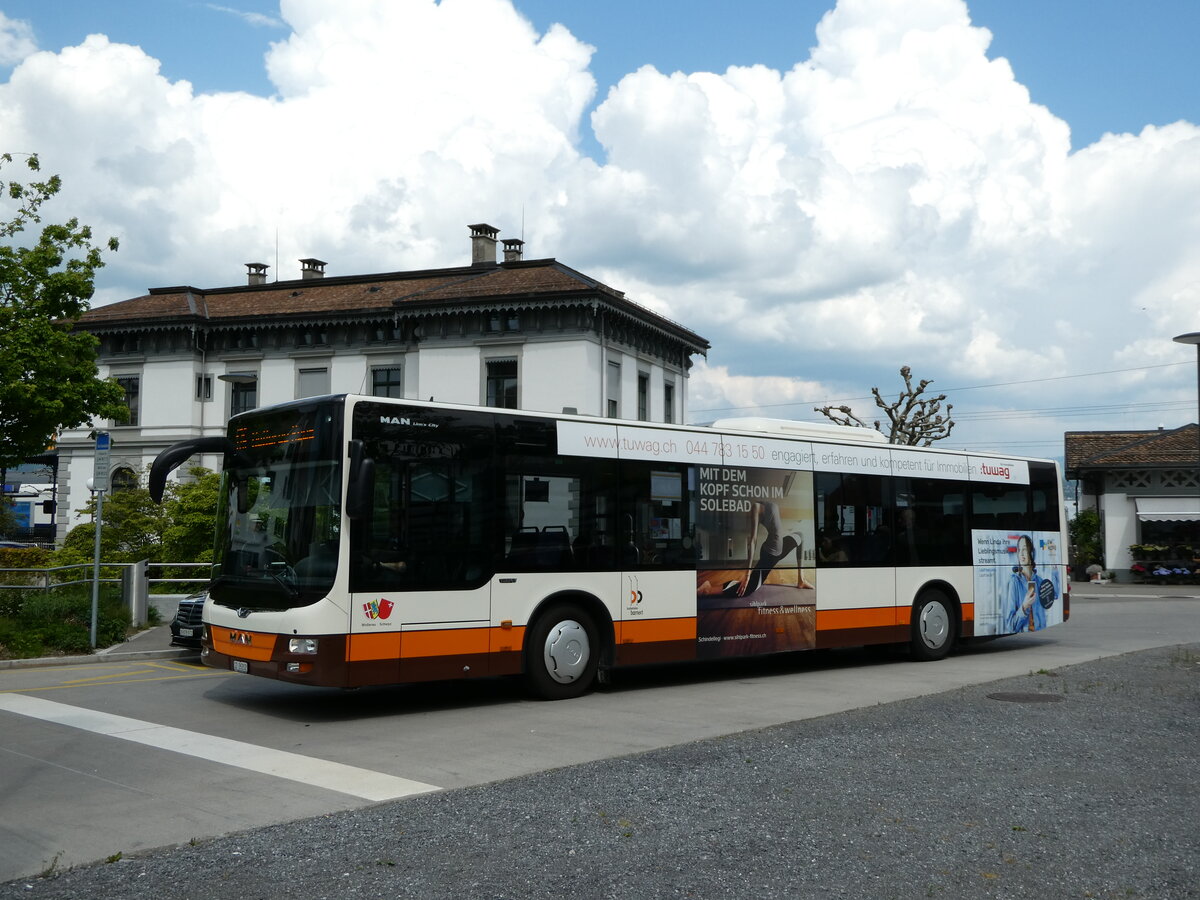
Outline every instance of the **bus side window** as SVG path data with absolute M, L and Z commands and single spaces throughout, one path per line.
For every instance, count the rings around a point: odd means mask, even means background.
M 995 531 L 1020 529 L 1027 520 L 1029 508 L 1029 490 L 1027 486 L 1019 485 L 977 483 L 972 486 L 972 495 L 970 525 L 973 530 Z
M 965 499 L 962 482 L 937 479 L 898 478 L 895 483 L 896 501 L 896 539 L 893 557 L 897 566 L 934 565 L 967 565 L 972 561 L 966 535 Z
M 686 498 L 695 492 L 687 490 L 692 473 L 685 464 L 625 462 L 621 466 L 622 504 L 622 567 L 693 568 L 696 558 L 692 506 Z
M 818 563 L 823 565 L 874 566 L 891 564 L 893 542 L 892 507 L 888 484 L 882 476 L 828 472 L 817 472 L 815 476 L 817 531 L 819 538 L 817 557 Z

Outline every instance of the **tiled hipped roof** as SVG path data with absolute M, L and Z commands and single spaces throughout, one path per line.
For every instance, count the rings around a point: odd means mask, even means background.
M 1197 425 L 1190 424 L 1171 430 L 1081 432 L 1068 432 L 1064 435 L 1065 447 L 1065 466 L 1068 476 L 1083 470 L 1196 464 L 1198 460 Z
M 262 317 L 293 319 L 320 317 L 387 315 L 400 312 L 495 304 L 517 308 L 531 304 L 554 301 L 579 303 L 592 297 L 658 328 L 702 352 L 710 347 L 706 340 L 688 329 L 625 298 L 624 294 L 550 258 L 422 271 L 303 279 L 203 290 L 188 286 L 154 288 L 147 295 L 90 310 L 78 321 L 81 328 L 96 331 L 177 326 L 183 324 L 232 325 Z

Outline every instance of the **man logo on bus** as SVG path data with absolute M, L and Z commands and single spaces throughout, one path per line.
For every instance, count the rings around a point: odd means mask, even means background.
M 388 619 L 394 607 L 394 603 L 386 598 L 382 598 L 378 600 L 373 600 L 363 604 L 363 608 L 366 615 L 369 619 Z
M 414 421 L 408 417 L 385 416 L 381 415 L 379 420 L 381 424 L 422 427 L 435 428 L 439 427 L 438 423 L 430 422 Z

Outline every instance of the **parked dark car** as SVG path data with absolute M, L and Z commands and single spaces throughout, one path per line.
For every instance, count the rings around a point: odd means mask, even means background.
M 200 647 L 203 627 L 202 620 L 202 614 L 204 603 L 207 598 L 207 591 L 202 591 L 185 598 L 179 602 L 175 616 L 169 625 L 172 637 L 172 644 L 193 647 Z

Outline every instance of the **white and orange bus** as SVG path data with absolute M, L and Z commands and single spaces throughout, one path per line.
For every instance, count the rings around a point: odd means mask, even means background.
M 440 679 L 524 675 L 535 694 L 551 699 L 579 695 L 614 667 L 869 644 L 906 644 L 917 659 L 940 660 L 958 641 L 1050 627 L 1069 617 L 1065 519 L 1056 462 L 891 445 L 869 430 L 761 419 L 727 419 L 706 427 L 675 426 L 340 394 L 258 409 L 231 418 L 226 437 L 183 442 L 163 452 L 152 467 L 151 490 L 160 496 L 168 473 L 196 451 L 225 454 L 212 582 L 204 611 L 203 661 L 211 666 L 304 684 L 347 687 Z

